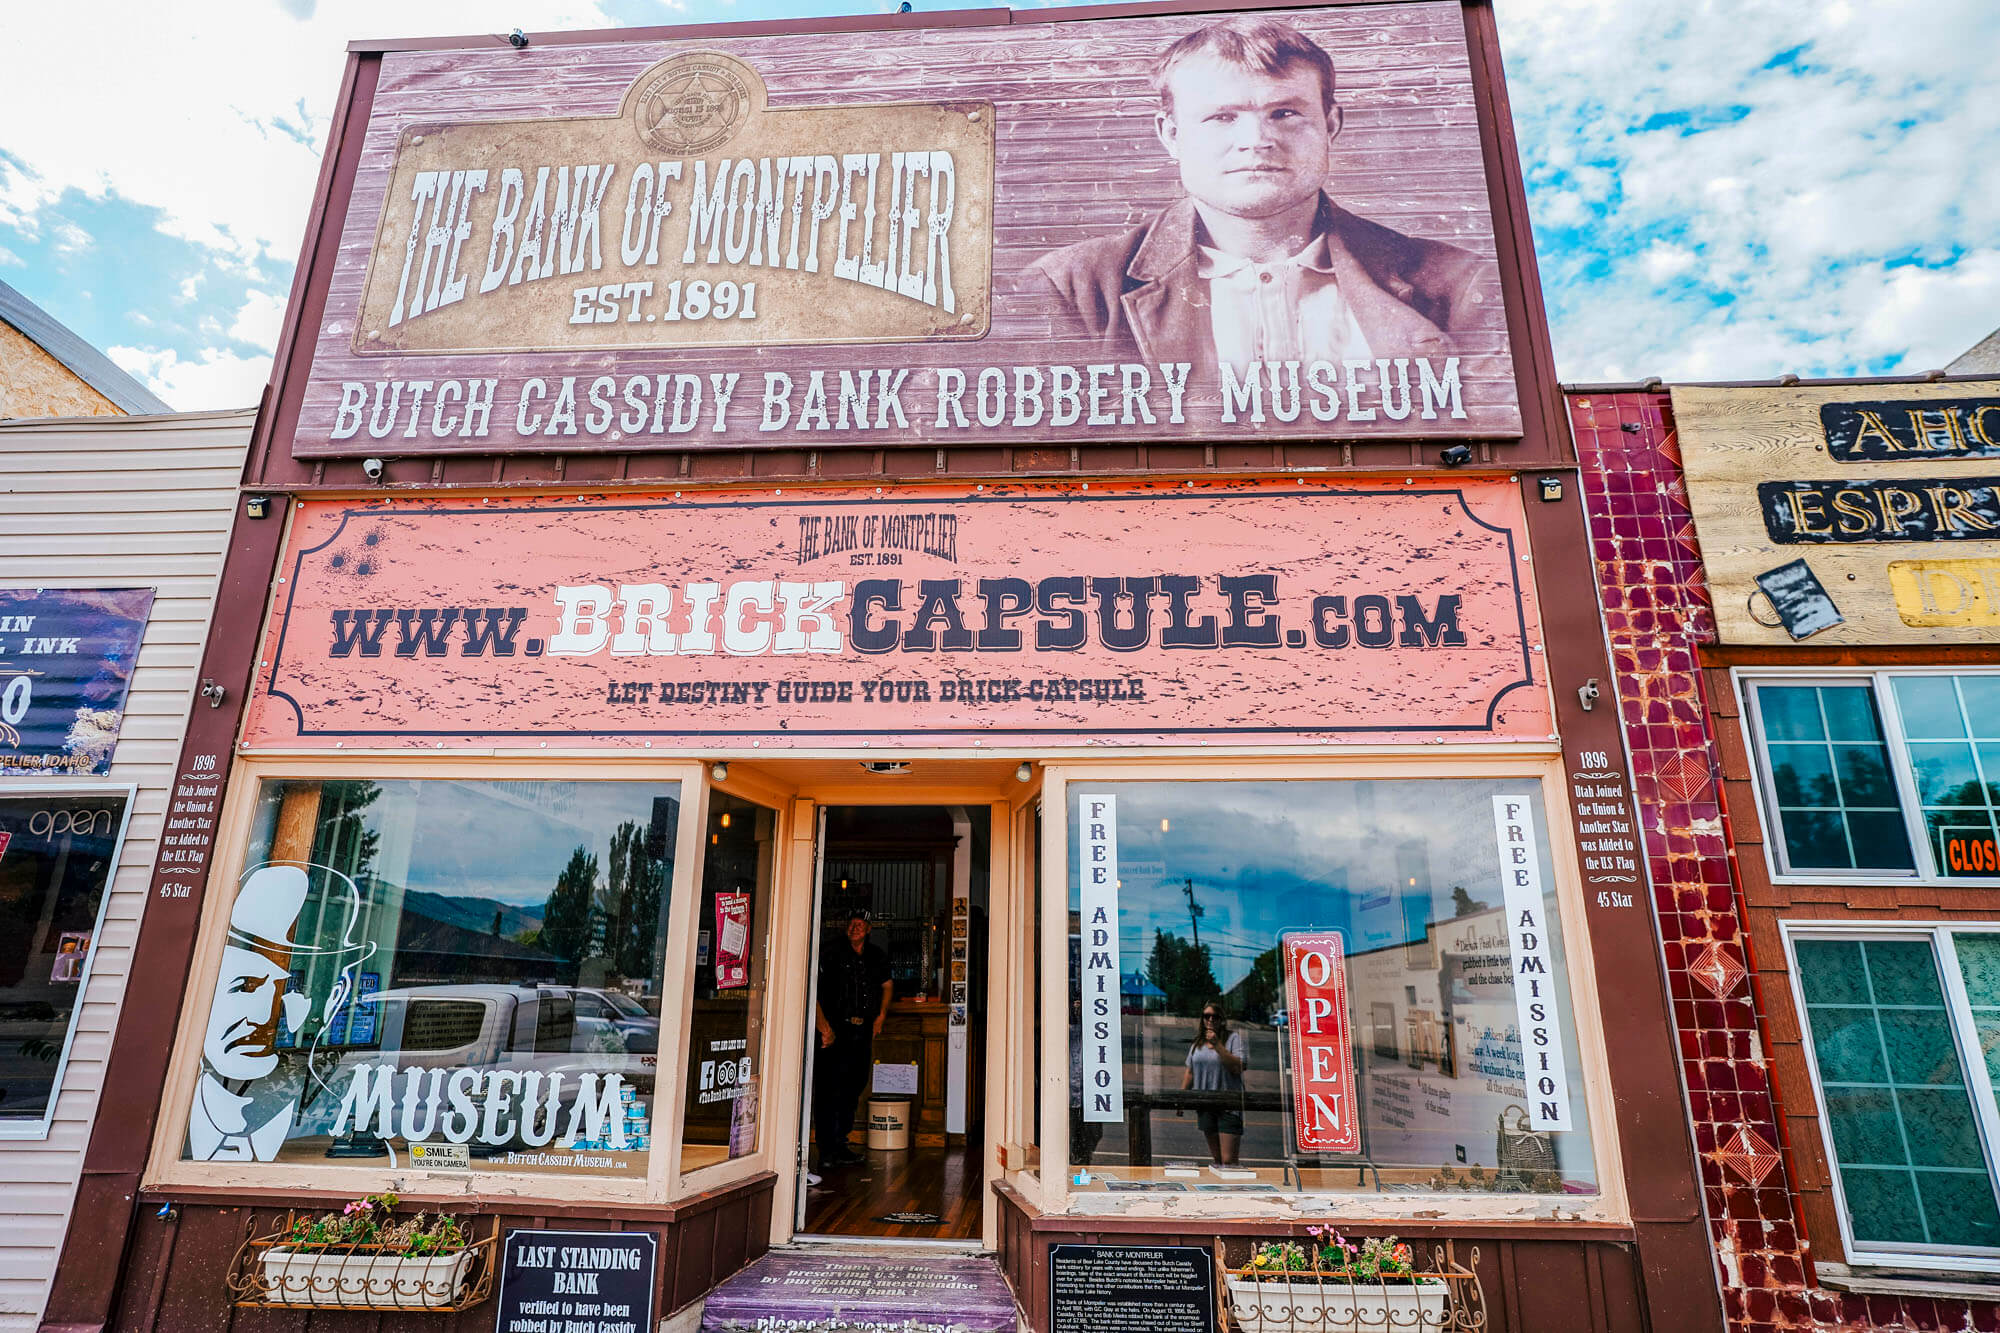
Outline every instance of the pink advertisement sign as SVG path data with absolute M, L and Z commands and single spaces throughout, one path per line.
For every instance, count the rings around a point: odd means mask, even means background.
M 1547 740 L 1553 730 L 1519 489 L 1504 480 L 1397 486 L 1262 482 L 714 492 L 676 496 L 306 503 L 297 509 L 245 732 L 252 749 L 827 748 L 899 742 L 977 746 L 1312 743 L 1318 741 Z
M 748 938 L 751 898 L 749 894 L 738 892 L 723 892 L 716 895 L 714 905 L 716 938 L 715 947 L 715 986 L 718 990 L 740 988 L 748 984 Z
M 1074 18 L 1050 14 L 890 31 L 784 33 L 403 51 L 382 57 L 327 283 L 325 315 L 301 334 L 312 363 L 291 445 L 296 456 L 1034 444 L 1043 441 L 1519 437 L 1522 427 L 1504 281 L 1481 123 L 1494 105 L 1470 56 L 1460 0 L 1408 0 L 1259 12 Z

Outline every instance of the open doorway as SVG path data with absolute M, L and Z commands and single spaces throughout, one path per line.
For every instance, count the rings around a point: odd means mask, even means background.
M 983 1144 L 986 932 L 990 891 L 990 809 L 983 806 L 836 806 L 825 808 L 814 956 L 815 998 L 805 1132 L 812 1136 L 812 1171 L 800 1200 L 798 1229 L 808 1235 L 976 1241 L 980 1234 L 984 1184 Z

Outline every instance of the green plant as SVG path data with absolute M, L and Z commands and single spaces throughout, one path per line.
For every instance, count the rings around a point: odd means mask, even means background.
M 1393 1236 L 1364 1238 L 1353 1242 L 1331 1228 L 1307 1227 L 1310 1242 L 1303 1244 L 1295 1240 L 1268 1242 L 1257 1247 L 1244 1271 L 1248 1276 L 1278 1278 L 1294 1273 L 1308 1273 L 1318 1277 L 1356 1283 L 1411 1283 L 1416 1280 L 1412 1247 Z
M 371 1247 L 401 1257 L 431 1257 L 452 1254 L 464 1249 L 467 1242 L 463 1226 L 455 1216 L 418 1214 L 399 1220 L 393 1214 L 399 1199 L 394 1193 L 379 1193 L 351 1201 L 342 1210 L 313 1217 L 294 1217 L 282 1240 L 283 1246 L 295 1250 Z

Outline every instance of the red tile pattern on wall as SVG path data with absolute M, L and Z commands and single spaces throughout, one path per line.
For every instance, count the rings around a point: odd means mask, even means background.
M 1794 1176 L 1765 1052 L 1769 1045 L 1734 865 L 1715 749 L 1711 742 L 1697 645 L 1714 641 L 1714 622 L 1667 393 L 1648 391 L 1606 393 L 1578 391 L 1568 395 L 1604 616 L 1670 988 L 1708 1216 L 1731 1333 L 1802 1329 L 2000 1330 L 2000 1305 L 1908 1295 L 1861 1295 L 1819 1287 L 1790 1184 Z

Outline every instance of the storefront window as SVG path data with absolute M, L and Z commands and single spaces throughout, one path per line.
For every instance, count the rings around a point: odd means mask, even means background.
M 69 1043 L 104 899 L 115 867 L 118 843 L 125 821 L 127 793 L 24 793 L 0 798 L 0 1136 L 16 1133 L 40 1134 L 46 1124 Z
M 2000 1220 L 1991 1137 L 2000 1122 L 1991 1087 L 2000 1027 L 2000 933 L 1943 929 L 1901 931 L 1816 929 L 1793 940 L 1797 981 L 1827 1141 L 1836 1170 L 1849 1258 L 1908 1256 L 1911 1252 L 1978 1257 L 1989 1267 L 2000 1255 Z
M 208 1008 L 185 1150 L 187 1158 L 470 1170 L 561 1171 L 644 1177 L 651 1142 L 664 957 L 679 805 L 678 784 L 632 782 L 284 780 L 262 784 L 243 874 L 230 908 L 221 968 Z
M 1941 879 L 2000 878 L 2000 673 L 1898 673 L 1815 680 L 1786 677 L 1753 678 L 1748 685 L 1755 740 L 1762 764 L 1767 809 L 1781 838 L 1777 839 L 1780 872 L 1800 875 L 1858 873 Z
M 723 792 L 712 791 L 706 832 L 687 1060 L 686 1104 L 681 1169 L 688 1172 L 746 1155 L 756 1148 L 759 1105 L 769 895 L 775 850 L 775 812 Z
M 1597 1184 L 1539 784 L 1531 780 L 1071 783 L 1070 788 L 1071 1158 L 1073 1190 L 1596 1193 Z

